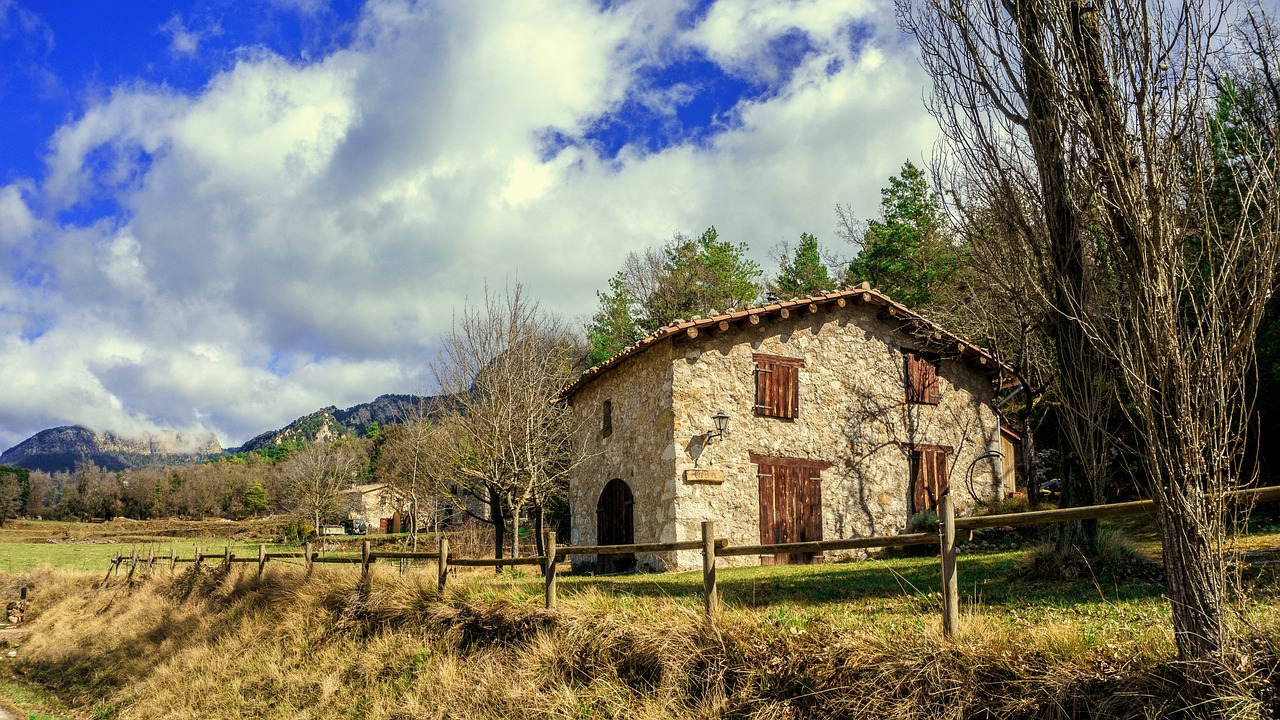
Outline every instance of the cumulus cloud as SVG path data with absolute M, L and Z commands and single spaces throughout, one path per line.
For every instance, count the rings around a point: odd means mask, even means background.
M 830 242 L 836 202 L 870 215 L 877 206 L 879 189 L 905 158 L 925 155 L 936 134 L 920 103 L 924 77 L 893 25 L 891 8 L 864 2 L 721 1 L 699 17 L 675 1 L 602 5 L 584 0 L 442 4 L 370 0 L 350 44 L 312 62 L 291 61 L 260 49 L 249 52 L 194 94 L 139 83 L 118 87 L 51 137 L 46 176 L 29 185 L 0 187 L 0 248 L 21 247 L 26 271 L 0 274 L 0 445 L 7 446 L 50 424 L 78 422 L 116 431 L 211 430 L 230 445 L 327 404 L 350 405 L 386 392 L 429 392 L 434 345 L 458 309 L 491 287 L 519 279 L 549 309 L 578 319 L 594 311 L 595 295 L 629 252 L 715 224 L 724 238 L 749 242 L 761 261 L 774 244 L 809 230 Z M 698 92 L 678 80 L 655 86 L 653 70 L 694 53 L 765 90 L 743 97 L 731 108 L 736 122 L 694 142 L 603 151 L 591 134 L 603 118 L 636 101 L 673 115 Z

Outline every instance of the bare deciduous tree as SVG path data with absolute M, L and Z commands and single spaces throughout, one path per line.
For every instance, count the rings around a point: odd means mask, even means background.
M 398 423 L 383 429 L 387 436 L 377 468 L 378 477 L 390 488 L 397 500 L 407 507 L 410 523 L 411 546 L 413 551 L 418 550 L 418 530 L 424 509 L 428 510 L 433 520 L 438 520 L 439 500 L 446 496 L 440 482 L 446 473 L 447 455 L 425 401 L 420 401 L 403 412 Z
M 340 498 L 342 491 L 350 488 L 360 468 L 360 456 L 348 442 L 313 441 L 291 454 L 282 467 L 282 473 L 287 484 L 289 509 L 292 513 L 310 521 L 317 535 L 323 521 L 337 515 L 342 509 Z
M 567 406 L 549 403 L 551 398 L 577 375 L 585 350 L 577 336 L 527 297 L 519 283 L 501 295 L 486 291 L 483 307 L 466 307 L 444 339 L 444 350 L 433 367 L 439 387 L 451 399 L 445 406 L 445 424 L 451 439 L 447 446 L 460 489 L 489 505 L 489 519 L 494 525 L 495 557 L 503 558 L 507 520 L 513 524 L 512 556 L 519 557 L 519 526 L 521 513 L 532 506 L 536 511 L 534 520 L 540 528 L 543 505 L 550 495 L 562 492 L 569 470 L 583 458 L 583 448 L 576 438 L 573 414 Z
M 1247 69 L 1259 86 L 1275 88 L 1276 32 L 1259 8 L 1207 0 L 1177 2 L 1054 0 L 1027 3 L 1017 0 L 900 0 L 902 23 L 918 38 L 935 87 L 931 106 L 968 181 L 1021 237 L 1042 273 L 1035 284 L 1053 315 L 1051 326 L 1065 404 L 1080 421 L 1109 389 L 1092 375 L 1109 367 L 1138 442 L 1135 451 L 1157 507 L 1178 650 L 1194 678 L 1215 684 L 1232 649 L 1225 616 L 1226 582 L 1217 554 L 1222 537 L 1220 493 L 1241 480 L 1241 440 L 1248 408 L 1244 380 L 1252 359 L 1251 344 L 1280 259 L 1275 152 L 1278 122 L 1274 113 L 1247 131 L 1255 138 L 1224 160 L 1213 79 L 1229 61 Z M 1106 461 L 1087 424 L 1070 423 L 1078 461 L 1101 468 Z M 1241 209 L 1230 219 L 1216 212 L 1214 198 L 1225 186 Z M 1102 287 L 1111 302 L 1098 302 Z

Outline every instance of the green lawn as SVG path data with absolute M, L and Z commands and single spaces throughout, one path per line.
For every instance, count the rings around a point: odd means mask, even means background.
M 785 627 L 803 629 L 815 621 L 852 628 L 869 626 L 918 628 L 938 619 L 940 576 L 938 558 L 924 557 L 808 565 L 723 568 L 717 571 L 718 589 L 726 612 Z M 1021 560 L 1021 550 L 959 557 L 958 568 L 962 612 L 979 612 L 1000 623 L 1016 627 L 1068 621 L 1090 633 L 1115 636 L 1136 625 L 1169 624 L 1169 611 L 1163 585 L 1151 581 L 1083 578 L 1070 581 L 1037 582 L 1015 579 L 1015 570 Z M 658 597 L 674 599 L 695 609 L 702 606 L 702 572 L 693 572 L 605 577 L 561 576 L 559 595 L 571 603 L 576 595 L 599 593 L 609 596 L 607 602 L 631 604 Z M 532 603 L 542 602 L 542 580 L 529 571 L 492 578 L 468 576 L 466 580 L 477 597 Z
M 64 704 L 38 687 L 8 677 L 7 668 L 0 667 L 0 696 L 17 708 L 20 717 L 26 720 L 75 720 L 76 716 L 72 714 Z
M 44 521 L 9 521 L 0 531 L 0 573 L 20 573 L 44 566 L 75 571 L 105 572 L 112 558 L 118 554 L 128 555 L 135 550 L 144 558 L 150 550 L 166 558 L 172 549 L 180 556 L 191 557 L 198 545 L 205 554 L 220 554 L 229 543 L 233 553 L 241 556 L 257 554 L 258 541 L 234 537 L 247 534 L 246 524 L 234 523 L 164 521 L 96 524 Z M 272 539 L 268 548 L 279 548 Z
M 803 565 L 720 568 L 717 573 L 719 593 L 727 614 L 758 623 L 802 630 L 814 622 L 852 629 L 917 628 L 939 621 L 940 563 L 936 556 Z M 1027 553 L 1025 548 L 959 555 L 958 576 L 962 614 L 983 616 L 981 621 L 1019 630 L 1063 623 L 1077 629 L 1086 640 L 1124 639 L 1128 634 L 1171 626 L 1165 584 L 1147 573 L 1113 576 L 1086 572 L 1075 578 L 1022 579 L 1017 571 Z M 678 573 L 642 574 L 602 577 L 560 575 L 559 596 L 572 603 L 575 596 L 605 595 L 603 602 L 643 605 L 650 598 L 669 598 L 696 610 L 702 603 L 701 571 Z M 524 568 L 498 577 L 478 573 L 465 575 L 471 593 L 480 598 L 533 604 L 542 602 L 542 580 L 532 568 Z M 1147 523 L 1130 521 L 1106 525 L 1124 531 L 1144 553 L 1158 558 L 1159 540 Z M 1280 598 L 1280 587 L 1273 574 L 1248 585 L 1247 605 L 1264 608 Z M 1239 549 L 1280 548 L 1280 528 L 1268 527 L 1236 539 Z

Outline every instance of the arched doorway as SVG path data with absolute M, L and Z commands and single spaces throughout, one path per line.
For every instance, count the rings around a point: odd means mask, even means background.
M 634 543 L 633 507 L 634 503 L 633 495 L 627 483 L 618 477 L 608 482 L 601 493 L 597 506 L 597 545 L 625 545 Z M 598 573 L 616 573 L 633 571 L 635 564 L 635 554 L 597 556 L 596 568 Z

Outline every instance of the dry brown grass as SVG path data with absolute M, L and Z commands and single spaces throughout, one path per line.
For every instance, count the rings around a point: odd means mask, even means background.
M 100 717 L 139 718 L 734 718 L 1141 718 L 1169 716 L 1183 707 L 1169 632 L 1160 626 L 1100 642 L 1071 621 L 1041 623 L 1027 629 L 972 610 L 955 641 L 943 641 L 936 623 L 857 633 L 834 621 L 783 626 L 752 610 L 732 610 L 710 625 L 685 598 L 626 598 L 586 586 L 564 596 L 559 612 L 543 612 L 535 598 L 497 580 L 459 582 L 439 598 L 430 574 L 378 574 L 364 590 L 355 571 L 335 570 L 305 575 L 285 568 L 270 569 L 260 581 L 249 570 L 205 568 L 142 585 L 94 589 L 93 578 L 46 571 L 23 577 L 38 601 L 32 636 L 14 667 L 74 706 Z M 1274 697 L 1280 629 L 1275 612 L 1258 607 L 1249 618 L 1254 643 L 1254 682 L 1235 704 L 1208 709 L 1202 715 L 1255 717 L 1276 709 Z

